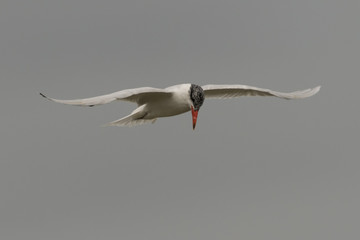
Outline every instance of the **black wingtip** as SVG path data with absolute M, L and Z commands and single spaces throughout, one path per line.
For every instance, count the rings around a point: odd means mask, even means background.
M 42 97 L 47 98 L 44 94 L 40 93 L 39 93 Z

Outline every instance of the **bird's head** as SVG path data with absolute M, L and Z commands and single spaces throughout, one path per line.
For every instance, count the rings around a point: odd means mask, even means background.
M 194 130 L 196 125 L 198 112 L 203 103 L 205 98 L 203 89 L 199 86 L 194 84 L 191 84 L 189 92 L 191 102 L 190 105 L 191 110 L 192 114 L 193 126 L 193 130 Z

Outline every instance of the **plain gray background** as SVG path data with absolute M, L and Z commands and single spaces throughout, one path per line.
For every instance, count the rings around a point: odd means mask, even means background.
M 360 215 L 359 111 L 358 102 L 360 55 L 360 4 L 358 0 L 248 0 L 244 1 L 210 0 L 129 0 L 125 1 L 105 0 L 47 0 L 0 0 L 0 104 L 1 109 L 0 140 L 0 239 L 32 239 L 152 239 L 157 240 L 182 239 L 299 239 L 355 239 L 359 237 Z M 197 129 L 192 131 L 191 113 L 158 120 L 155 124 L 129 128 L 99 126 L 126 115 L 135 108 L 133 103 L 119 102 L 93 108 L 80 108 L 53 103 L 40 97 L 39 92 L 63 99 L 90 97 L 129 88 L 146 86 L 163 87 L 188 82 L 198 84 L 245 84 L 282 91 L 299 90 L 322 85 L 321 92 L 310 99 L 289 101 L 274 98 L 250 97 L 228 100 L 207 100 L 200 111 Z

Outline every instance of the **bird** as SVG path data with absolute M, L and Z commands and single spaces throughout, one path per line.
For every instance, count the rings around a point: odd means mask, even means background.
M 229 98 L 235 98 L 243 96 L 272 96 L 285 99 L 300 99 L 312 96 L 319 92 L 321 86 L 304 90 L 287 93 L 279 92 L 268 89 L 255 87 L 246 85 L 213 85 L 215 84 L 201 86 L 189 83 L 171 86 L 163 89 L 150 87 L 143 87 L 123 90 L 108 94 L 89 98 L 68 100 L 63 100 L 51 98 L 41 93 L 39 94 L 45 98 L 55 102 L 69 105 L 93 107 L 93 106 L 106 104 L 118 100 L 126 101 L 136 103 L 138 106 L 131 114 L 107 124 L 104 126 L 133 126 L 148 123 L 154 123 L 158 118 L 178 115 L 186 112 L 191 111 L 192 115 L 192 122 L 193 130 L 195 130 L 199 111 L 205 99 L 216 98 L 222 99 Z

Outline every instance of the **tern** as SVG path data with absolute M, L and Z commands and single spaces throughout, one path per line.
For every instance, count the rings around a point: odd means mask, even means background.
M 84 99 L 62 100 L 50 98 L 41 93 L 40 95 L 52 101 L 64 104 L 79 106 L 87 106 L 91 107 L 98 105 L 106 104 L 118 100 L 128 101 L 136 103 L 139 106 L 129 115 L 107 124 L 106 126 L 133 126 L 151 122 L 154 123 L 158 118 L 178 115 L 186 112 L 191 111 L 192 115 L 193 129 L 195 129 L 199 110 L 203 104 L 205 99 L 212 98 L 234 98 L 242 96 L 273 96 L 285 99 L 300 99 L 312 96 L 320 90 L 320 86 L 314 88 L 287 93 L 279 92 L 267 89 L 243 85 L 210 85 L 200 86 L 188 83 L 171 86 L 163 89 L 148 87 L 143 87 L 123 90 L 109 94 Z

